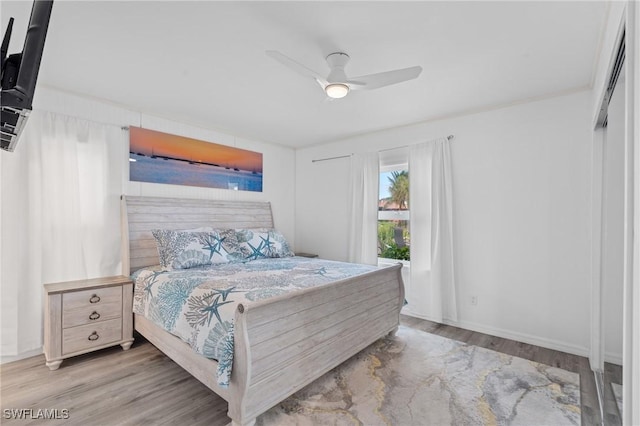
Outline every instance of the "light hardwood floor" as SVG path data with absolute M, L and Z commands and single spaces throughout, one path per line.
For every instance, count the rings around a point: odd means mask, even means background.
M 225 425 L 230 421 L 226 415 L 227 403 L 140 337 L 136 335 L 136 340 L 130 350 L 124 352 L 117 346 L 66 360 L 61 369 L 52 371 L 45 367 L 43 355 L 2 365 L 0 369 L 0 393 L 2 413 L 1 424 L 56 424 L 109 425 L 132 424 Z M 582 425 L 599 425 L 600 421 L 594 378 L 586 358 L 414 318 L 403 316 L 401 324 L 442 336 L 579 373 L 581 385 Z M 69 409 L 69 419 L 46 422 L 41 420 L 25 421 L 11 421 L 4 418 L 5 409 Z M 619 417 L 613 410 L 604 414 L 608 424 L 620 424 Z M 614 366 L 607 366 L 614 376 L 619 373 Z

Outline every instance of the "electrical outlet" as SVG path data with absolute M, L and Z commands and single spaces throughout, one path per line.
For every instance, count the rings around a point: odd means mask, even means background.
M 478 300 L 477 296 L 471 296 L 470 301 L 472 306 L 477 306 L 478 302 Z

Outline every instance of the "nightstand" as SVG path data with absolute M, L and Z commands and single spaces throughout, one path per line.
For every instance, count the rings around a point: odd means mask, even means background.
M 132 311 L 133 293 L 133 283 L 129 277 L 120 276 L 45 284 L 44 351 L 47 365 L 50 370 L 57 370 L 64 359 L 96 350 L 120 344 L 127 351 L 133 343 L 133 315 Z
M 295 253 L 295 256 L 311 258 L 316 258 L 319 256 L 316 254 L 300 252 L 299 253 Z

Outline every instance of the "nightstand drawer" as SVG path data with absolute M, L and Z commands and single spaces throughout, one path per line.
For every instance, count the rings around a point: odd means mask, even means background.
M 101 301 L 100 303 L 86 305 L 74 308 L 64 308 L 62 316 L 62 328 L 68 328 L 88 324 L 92 324 L 112 319 L 119 318 L 122 316 L 122 304 L 119 302 L 113 302 L 105 303 Z
M 63 338 L 62 347 L 62 351 L 63 355 L 69 354 L 116 342 L 122 340 L 122 320 L 118 318 L 94 324 L 90 324 L 66 329 L 62 331 Z
M 115 303 L 122 304 L 122 287 L 118 286 L 113 286 L 111 287 L 106 287 L 89 290 L 69 292 L 63 294 L 63 310 L 66 311 L 76 308 L 90 306 L 98 307 L 106 304 Z

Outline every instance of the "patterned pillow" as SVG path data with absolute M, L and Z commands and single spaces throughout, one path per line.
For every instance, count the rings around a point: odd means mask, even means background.
M 295 255 L 290 249 L 285 237 L 280 233 L 273 229 L 256 228 L 258 229 L 235 229 L 237 242 L 245 260 L 255 260 L 261 258 L 276 258 L 291 257 Z
M 199 266 L 240 261 L 245 259 L 239 249 L 234 230 L 220 230 L 202 231 L 186 230 L 182 231 L 172 230 L 153 230 L 152 233 L 156 241 L 161 266 L 166 270 L 179 269 L 186 269 Z

